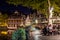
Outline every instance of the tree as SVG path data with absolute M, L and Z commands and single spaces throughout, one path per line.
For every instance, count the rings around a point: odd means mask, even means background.
M 6 25 L 6 23 L 8 15 L 6 14 L 4 14 L 0 13 L 0 27 L 2 25 Z
M 48 6 L 49 6 L 48 0 L 7 0 L 8 3 L 16 5 L 22 5 L 28 7 L 32 7 L 30 8 L 35 9 L 39 12 L 45 14 L 48 18 L 48 12 L 49 14 L 48 10 Z M 50 0 L 50 7 L 54 6 L 52 7 L 54 7 L 54 12 L 60 13 L 60 7 L 59 9 L 60 5 L 60 2 L 59 4 L 60 0 Z

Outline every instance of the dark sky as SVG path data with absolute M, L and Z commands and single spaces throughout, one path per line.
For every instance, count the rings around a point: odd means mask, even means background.
M 4 13 L 7 12 L 9 14 L 13 13 L 17 10 L 20 11 L 25 14 L 30 14 L 33 10 L 30 8 L 24 7 L 20 5 L 19 5 L 16 7 L 15 5 L 6 3 L 5 0 L 0 0 L 0 11 Z

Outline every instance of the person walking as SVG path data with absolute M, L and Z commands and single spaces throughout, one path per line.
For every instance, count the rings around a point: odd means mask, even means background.
M 43 29 L 43 35 L 46 36 L 48 31 L 47 27 L 45 26 Z
M 53 27 L 50 25 L 48 26 L 49 32 L 49 33 L 47 34 L 52 35 L 52 33 Z

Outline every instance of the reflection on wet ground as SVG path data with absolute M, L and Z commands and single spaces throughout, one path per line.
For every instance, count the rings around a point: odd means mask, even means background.
M 37 40 L 60 40 L 60 35 L 54 35 L 50 36 L 39 36 L 39 39 Z M 11 40 L 11 38 L 9 39 L 9 38 L 5 36 L 1 37 L 3 36 L 0 36 L 0 40 L 7 40 Z M 32 40 L 31 38 L 30 40 Z

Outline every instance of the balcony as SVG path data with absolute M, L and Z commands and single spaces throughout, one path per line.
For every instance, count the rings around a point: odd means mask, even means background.
M 17 29 L 17 27 L 6 27 L 9 29 L 13 30 Z

